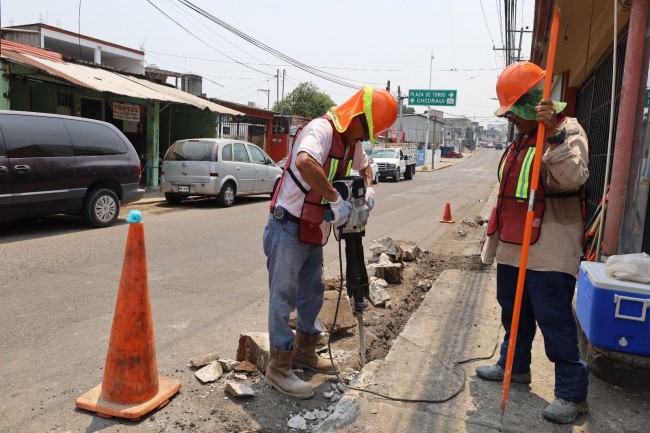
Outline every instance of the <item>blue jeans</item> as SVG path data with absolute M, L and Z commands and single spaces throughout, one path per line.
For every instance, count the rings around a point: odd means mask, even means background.
M 576 325 L 572 311 L 572 301 L 576 278 L 567 273 L 527 270 L 525 280 L 512 370 L 512 374 L 524 374 L 530 372 L 532 342 L 535 336 L 537 323 L 543 335 L 546 355 L 555 365 L 555 396 L 567 401 L 580 402 L 586 399 L 588 386 L 589 372 L 588 365 L 579 358 Z M 502 309 L 501 319 L 506 332 L 497 364 L 505 368 L 519 267 L 497 264 L 497 299 Z
M 323 272 L 323 247 L 304 243 L 298 239 L 298 224 L 291 221 L 279 221 L 270 216 L 263 235 L 263 247 L 267 260 L 267 268 L 269 272 L 269 288 L 270 292 L 268 318 L 268 327 L 271 347 L 283 351 L 291 351 L 294 341 L 294 335 L 288 323 L 290 313 L 297 308 L 297 329 L 304 334 L 311 335 L 321 333 L 314 323 L 323 303 L 324 284 L 322 276 Z

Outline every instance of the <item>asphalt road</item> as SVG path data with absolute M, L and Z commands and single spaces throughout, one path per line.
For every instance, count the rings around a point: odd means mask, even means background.
M 34 221 L 0 224 L 0 250 L 2 254 L 0 289 L 0 354 L 2 399 L 0 403 L 0 432 L 93 431 L 97 428 L 95 416 L 74 409 L 74 399 L 101 382 L 128 227 L 124 220 L 128 209 L 137 208 L 143 212 L 147 247 L 148 274 L 155 328 L 159 371 L 162 376 L 178 376 L 191 356 L 216 351 L 222 356 L 234 358 L 240 331 L 266 331 L 267 276 L 260 238 L 268 215 L 269 198 L 260 196 L 241 200 L 232 208 L 219 208 L 209 199 L 171 207 L 164 203 L 133 205 L 123 209 L 119 223 L 107 229 L 87 229 L 79 219 L 63 216 Z M 437 240 L 448 226 L 440 223 L 446 201 L 451 203 L 453 213 L 462 214 L 488 195 L 496 180 L 496 167 L 502 152 L 485 149 L 444 169 L 431 172 L 418 172 L 412 181 L 382 182 L 376 186 L 377 205 L 371 214 L 365 244 L 372 239 L 389 236 L 394 239 L 416 241 L 423 249 L 435 250 Z M 336 243 L 331 241 L 326 248 L 325 277 L 330 278 L 338 273 L 338 252 Z M 101 431 L 118 431 L 120 424 L 114 424 Z

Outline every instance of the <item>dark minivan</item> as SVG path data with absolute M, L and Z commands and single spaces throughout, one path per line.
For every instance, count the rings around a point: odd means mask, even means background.
M 145 191 L 139 187 L 141 171 L 138 155 L 129 140 L 114 126 L 108 123 L 84 118 L 50 114 L 0 110 L 0 221 L 60 214 L 80 214 L 86 223 L 94 227 L 107 227 L 114 223 L 119 215 L 120 205 L 141 199 Z

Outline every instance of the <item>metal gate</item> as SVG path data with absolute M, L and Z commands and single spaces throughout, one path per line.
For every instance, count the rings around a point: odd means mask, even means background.
M 586 80 L 579 86 L 577 94 L 576 117 L 579 122 L 586 132 L 589 140 L 589 178 L 585 186 L 586 196 L 586 220 L 588 221 L 595 212 L 602 197 L 607 158 L 607 146 L 609 134 L 611 99 L 612 73 L 612 64 L 613 52 L 611 49 L 600 63 Z M 627 32 L 619 40 L 617 50 L 616 83 L 614 99 L 615 106 L 612 139 L 616 138 L 616 128 L 620 103 L 620 96 L 627 39 Z M 614 142 L 612 142 L 610 165 L 613 158 Z M 609 183 L 611 179 L 611 167 Z
M 221 124 L 220 138 L 229 138 L 246 141 L 258 145 L 260 148 L 265 149 L 266 125 L 267 123 L 265 119 L 251 116 L 234 116 L 229 120 L 223 121 Z

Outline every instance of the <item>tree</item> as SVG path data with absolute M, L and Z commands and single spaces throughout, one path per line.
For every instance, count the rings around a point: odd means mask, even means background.
M 287 115 L 296 115 L 313 118 L 326 114 L 329 109 L 335 105 L 332 99 L 325 93 L 319 90 L 313 83 L 307 82 L 302 82 L 290 93 L 287 96 L 284 100 L 277 102 L 273 105 L 273 110 Z
M 402 106 L 402 114 L 415 114 L 415 107 L 405 106 L 406 105 Z

